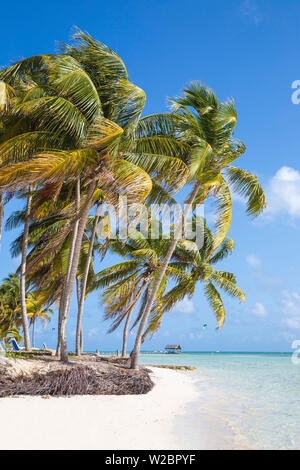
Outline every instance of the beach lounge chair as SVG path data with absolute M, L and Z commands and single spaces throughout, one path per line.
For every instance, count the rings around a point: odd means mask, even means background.
M 24 348 L 20 348 L 20 347 L 15 339 L 12 339 L 11 338 L 10 343 L 12 347 L 9 351 L 5 349 L 5 352 L 9 352 L 20 353 L 21 357 L 23 355 L 29 354 L 30 356 L 35 355 L 35 356 L 44 355 L 52 356 L 52 355 L 56 352 L 48 349 L 32 349 L 28 352 L 26 352 Z M 1 348 L 0 350 L 1 352 Z
M 11 344 L 12 346 L 14 351 L 18 352 L 22 351 L 21 350 L 18 344 L 15 339 L 13 339 L 11 340 Z

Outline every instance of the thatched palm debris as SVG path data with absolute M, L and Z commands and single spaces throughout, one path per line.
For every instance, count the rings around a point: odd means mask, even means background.
M 140 370 L 136 373 L 125 370 L 116 369 L 114 370 L 102 370 L 98 368 L 79 365 L 53 370 L 46 373 L 41 373 L 35 372 L 31 375 L 20 374 L 15 377 L 0 375 L 0 397 L 23 395 L 46 396 L 44 395 L 57 396 L 84 395 L 114 395 L 137 394 L 144 394 L 152 389 L 153 384 L 146 370 Z

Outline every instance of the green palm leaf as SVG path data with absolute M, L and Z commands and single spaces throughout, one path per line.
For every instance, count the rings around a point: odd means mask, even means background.
M 238 168 L 232 166 L 226 167 L 226 175 L 230 184 L 235 191 L 246 199 L 247 207 L 247 212 L 249 215 L 256 216 L 260 214 L 264 210 L 266 206 L 266 198 L 263 190 L 261 186 L 258 181 L 257 176 Z
M 215 235 L 214 244 L 214 250 L 216 250 L 224 241 L 228 233 L 230 227 L 232 215 L 232 203 L 230 191 L 227 184 L 224 179 L 217 189 L 215 194 L 215 198 L 217 203 L 217 217 L 216 226 L 217 230 Z
M 59 136 L 67 134 L 79 141 L 83 139 L 86 133 L 87 125 L 87 120 L 83 114 L 74 104 L 62 97 L 51 97 L 46 96 L 21 103 L 19 106 L 19 110 L 28 116 L 40 125 L 46 130 Z
M 50 83 L 60 96 L 64 97 L 72 102 L 85 116 L 91 122 L 95 116 L 102 114 L 102 109 L 100 99 L 96 88 L 90 77 L 76 60 L 69 56 L 57 56 L 48 58 L 47 63 L 50 72 L 49 77 Z
M 205 294 L 209 302 L 211 307 L 215 314 L 218 324 L 218 329 L 219 329 L 223 326 L 225 319 L 225 309 L 221 298 L 220 295 L 217 290 L 211 282 L 209 282 L 205 284 L 204 288 Z
M 245 295 L 243 291 L 235 284 L 235 279 L 229 279 L 230 276 L 226 275 L 224 272 L 215 270 L 210 279 L 214 282 L 222 289 L 228 294 L 233 297 L 238 298 L 240 301 L 245 302 Z M 226 274 L 230 274 L 232 273 L 228 273 Z
M 228 256 L 230 254 L 231 254 L 235 246 L 233 241 L 231 238 L 227 238 L 222 244 L 219 249 L 215 254 L 215 255 L 210 258 L 210 263 L 213 264 L 218 262 L 222 260 Z
M 0 111 L 4 111 L 5 110 L 11 105 L 12 101 L 16 94 L 15 90 L 7 83 L 3 81 L 0 81 Z

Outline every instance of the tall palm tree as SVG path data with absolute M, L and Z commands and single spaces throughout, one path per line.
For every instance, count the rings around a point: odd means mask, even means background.
M 77 181 L 71 245 L 67 272 L 60 303 L 59 339 L 61 344 L 61 359 L 67 361 L 66 327 L 71 297 L 75 280 L 84 230 L 90 210 L 97 201 L 97 188 L 108 193 L 121 194 L 125 191 L 129 198 L 129 203 L 145 200 L 153 185 L 146 172 L 164 183 L 163 191 L 167 188 L 175 192 L 184 184 L 187 175 L 186 166 L 180 158 L 185 150 L 184 145 L 179 145 L 174 137 L 168 134 L 164 138 L 156 139 L 144 125 L 139 126 L 139 120 L 145 101 L 145 93 L 129 81 L 124 63 L 113 51 L 78 30 L 75 37 L 75 45 L 64 46 L 62 54 L 54 56 L 37 56 L 24 60 L 1 72 L 1 77 L 7 84 L 28 84 L 28 92 L 16 108 L 19 113 L 28 117 L 36 124 L 33 131 L 20 134 L 5 142 L 5 147 L 0 148 L 0 157 L 7 162 L 11 161 L 17 150 L 22 148 L 22 162 L 10 164 L 0 169 L 0 190 L 24 189 L 24 181 L 30 184 L 38 184 L 41 191 L 47 185 L 47 193 L 50 198 L 49 183 L 53 192 L 58 193 L 63 184 Z M 138 159 L 139 164 L 133 163 L 128 156 Z
M 0 337 L 4 339 L 11 336 L 15 338 L 19 341 L 23 338 L 19 335 L 19 330 L 22 324 L 20 313 L 20 286 L 19 277 L 15 274 L 10 273 L 8 277 L 4 278 L 0 285 Z
M 194 203 L 203 203 L 209 196 L 214 198 L 217 203 L 217 232 L 215 236 L 214 246 L 215 250 L 220 246 L 226 237 L 230 226 L 232 210 L 230 189 L 236 191 L 247 199 L 247 213 L 252 216 L 260 214 L 266 205 L 265 196 L 256 176 L 237 167 L 231 166 L 232 162 L 240 157 L 245 151 L 245 145 L 232 139 L 237 120 L 237 112 L 233 101 L 221 102 L 209 88 L 196 82 L 189 85 L 184 91 L 184 96 L 171 101 L 174 114 L 159 117 L 155 116 L 146 124 L 150 127 L 155 128 L 157 119 L 164 120 L 166 127 L 172 128 L 174 133 L 183 144 L 188 145 L 190 150 L 187 157 L 183 157 L 189 168 L 189 181 L 192 185 L 192 190 L 187 200 L 183 215 L 185 220 Z M 131 368 L 137 367 L 142 338 L 157 292 L 181 234 L 181 225 L 174 232 L 174 238 L 170 244 L 165 260 L 151 292 L 143 317 L 140 323 L 132 355 Z
M 22 241 L 22 254 L 20 274 L 20 287 L 21 309 L 21 313 L 23 326 L 25 351 L 29 351 L 31 347 L 30 342 L 28 321 L 27 316 L 26 293 L 26 262 L 28 246 L 28 242 L 29 224 L 32 200 L 31 187 L 28 188 L 29 193 L 27 197 L 24 225 L 24 229 Z
M 0 113 L 7 111 L 10 107 L 15 96 L 16 92 L 11 86 L 0 80 Z M 4 193 L 0 189 L 0 247 L 1 249 L 2 231 L 2 221 L 4 213 L 3 207 L 4 199 Z M 0 140 L 5 132 L 5 119 L 0 119 Z
M 215 269 L 214 265 L 221 261 L 230 255 L 234 248 L 234 241 L 227 237 L 217 251 L 214 250 L 215 242 L 213 234 L 208 227 L 204 225 L 204 245 L 199 249 L 196 242 L 179 240 L 169 266 L 177 270 L 182 272 L 181 280 L 174 285 L 161 299 L 162 306 L 158 310 L 154 306 L 149 319 L 148 326 L 143 335 L 143 341 L 149 333 L 153 333 L 160 327 L 162 315 L 173 308 L 187 296 L 190 298 L 194 297 L 196 287 L 199 283 L 204 285 L 204 293 L 215 315 L 219 329 L 223 326 L 225 319 L 225 307 L 218 289 L 222 290 L 227 294 L 243 302 L 245 301 L 245 294 L 236 284 L 236 277 L 230 272 Z
M 126 244 L 121 243 L 117 241 L 111 244 L 112 251 L 128 258 L 129 259 L 105 269 L 97 274 L 93 289 L 105 288 L 102 295 L 105 306 L 105 318 L 113 322 L 109 332 L 114 331 L 126 319 L 123 331 L 123 337 L 122 356 L 126 356 L 127 346 L 127 340 L 130 321 L 135 307 L 140 303 L 139 310 L 132 327 L 133 328 L 140 322 L 149 295 L 161 267 L 169 246 L 170 240 L 152 239 L 151 236 L 147 238 L 140 232 L 136 230 L 132 230 Z M 160 301 L 167 284 L 167 279 L 183 279 L 186 275 L 174 267 L 169 266 L 166 271 L 161 287 L 157 292 L 156 297 L 156 305 L 160 306 Z
M 36 292 L 30 292 L 28 295 L 26 305 L 27 303 L 27 308 L 28 318 L 30 318 L 30 324 L 32 327 L 32 347 L 35 347 L 35 330 L 36 320 L 40 320 L 44 326 L 48 320 L 49 322 L 52 317 L 48 314 L 53 314 L 54 312 L 52 308 L 45 306 L 45 299 L 40 295 Z
M 8 138 L 9 140 L 15 132 L 15 128 L 27 128 L 29 124 L 28 119 L 24 118 L 22 124 L 19 116 L 15 112 L 14 108 L 17 102 L 21 99 L 22 91 L 15 89 L 7 83 L 0 81 L 0 111 L 2 112 L 1 121 L 0 142 L 3 142 L 2 148 Z M 30 342 L 28 322 L 26 308 L 26 259 L 28 240 L 28 231 L 32 196 L 30 186 L 27 190 L 27 198 L 26 211 L 24 219 L 24 230 L 22 242 L 22 257 L 20 275 L 20 282 L 21 312 L 24 336 L 24 344 L 26 352 L 30 350 Z M 3 209 L 4 191 L 0 189 L 0 241 L 1 243 Z M 7 164 L 7 160 L 0 155 L 0 166 Z M 18 159 L 18 155 L 14 155 L 13 159 Z
M 80 285 L 80 290 L 78 290 L 79 297 L 78 302 L 77 324 L 76 329 L 76 355 L 80 355 L 82 351 L 83 334 L 82 331 L 82 320 L 84 304 L 86 297 L 87 292 L 88 280 L 90 269 L 91 262 L 93 253 L 97 227 L 100 219 L 101 208 L 102 207 L 100 202 L 97 207 L 96 214 L 94 218 L 90 239 L 88 241 L 88 250 L 85 261 L 83 270 L 83 274 L 82 279 Z M 79 288 L 79 280 L 77 276 L 77 288 Z

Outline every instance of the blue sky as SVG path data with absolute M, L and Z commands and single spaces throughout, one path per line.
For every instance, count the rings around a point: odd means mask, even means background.
M 192 80 L 199 80 L 212 87 L 221 99 L 235 97 L 239 116 L 236 136 L 247 144 L 247 152 L 239 161 L 240 166 L 258 175 L 267 193 L 269 204 L 266 214 L 253 222 L 245 216 L 243 200 L 234 200 L 234 214 L 230 235 L 236 242 L 236 251 L 222 266 L 236 274 L 239 284 L 246 293 L 246 304 L 241 305 L 226 297 L 227 318 L 222 331 L 216 331 L 216 323 L 199 287 L 193 301 L 187 301 L 165 316 L 161 330 L 145 345 L 145 349 L 161 349 L 168 343 L 180 343 L 185 350 L 207 350 L 290 351 L 292 341 L 300 338 L 300 269 L 299 264 L 300 188 L 299 141 L 300 105 L 292 104 L 292 82 L 300 78 L 299 29 L 300 5 L 298 0 L 240 0 L 230 1 L 172 0 L 132 1 L 54 1 L 50 2 L 16 2 L 2 6 L 0 65 L 5 65 L 22 57 L 55 51 L 55 41 L 67 41 L 75 24 L 115 50 L 125 61 L 131 80 L 146 91 L 147 99 L 145 114 L 167 110 L 167 97 L 179 94 L 186 83 Z M 98 294 L 93 294 L 87 299 L 84 316 L 85 350 L 111 350 L 121 346 L 121 331 L 107 336 L 108 324 L 102 321 L 103 311 Z M 15 270 L 19 262 L 10 258 L 9 247 L 17 232 L 5 232 L 3 238 L 0 259 L 0 278 Z M 46 342 L 48 346 L 54 346 L 56 338 L 56 317 L 46 329 L 38 328 L 37 343 Z M 69 348 L 73 349 L 76 312 L 75 302 L 72 306 L 68 329 Z M 14 200 L 6 208 L 6 216 L 20 205 Z M 116 259 L 108 256 L 102 267 L 112 263 Z M 201 330 L 204 323 L 208 324 L 207 330 Z

